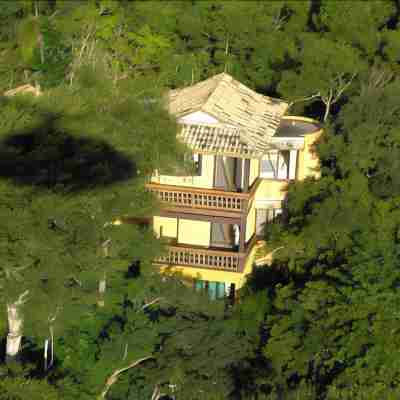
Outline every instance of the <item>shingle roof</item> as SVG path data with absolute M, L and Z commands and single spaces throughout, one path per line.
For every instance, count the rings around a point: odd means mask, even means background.
M 178 118 L 197 111 L 201 111 L 218 119 L 221 124 L 235 126 L 238 130 L 241 142 L 248 147 L 250 152 L 263 152 L 268 146 L 270 138 L 275 134 L 281 119 L 288 107 L 288 103 L 281 100 L 268 97 L 257 93 L 234 79 L 226 73 L 222 73 L 189 87 L 170 91 L 168 95 L 168 105 L 170 113 Z
M 188 145 L 193 151 L 214 153 L 234 156 L 238 156 L 252 158 L 256 158 L 261 157 L 263 153 L 249 146 L 241 140 L 241 129 L 236 127 L 231 127 L 221 124 L 187 124 L 180 124 L 181 128 L 178 134 L 178 138 Z
M 299 137 L 290 139 L 278 137 L 271 137 L 267 146 L 261 151 L 243 142 L 242 137 L 241 128 L 231 127 L 221 124 L 193 124 L 181 123 L 177 137 L 190 147 L 195 152 L 218 154 L 243 158 L 261 158 L 267 151 L 272 149 L 287 150 L 301 149 L 304 145 L 304 137 Z

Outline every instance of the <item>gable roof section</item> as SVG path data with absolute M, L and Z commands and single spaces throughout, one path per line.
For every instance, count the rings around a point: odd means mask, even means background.
M 225 73 L 221 73 L 187 88 L 171 90 L 168 95 L 168 102 L 169 112 L 179 118 L 197 111 L 205 112 L 219 120 L 220 124 L 236 127 L 241 142 L 248 147 L 250 153 L 259 153 L 264 151 L 269 147 L 270 139 L 275 133 L 289 104 L 281 100 L 268 97 L 255 92 Z M 220 132 L 217 128 L 216 132 Z

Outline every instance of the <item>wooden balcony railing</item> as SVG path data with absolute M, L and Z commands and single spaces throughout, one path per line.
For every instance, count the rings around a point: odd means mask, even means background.
M 148 183 L 146 186 L 150 191 L 157 195 L 160 201 L 171 206 L 179 206 L 206 209 L 220 210 L 238 212 L 246 211 L 248 205 L 248 201 L 252 198 L 259 183 L 259 180 L 253 184 L 252 190 L 248 193 L 232 192 L 210 189 L 191 188 L 179 186 L 174 186 L 152 183 Z
M 184 246 L 169 246 L 167 255 L 157 257 L 154 261 L 155 264 L 164 264 L 195 267 L 204 268 L 234 272 L 242 272 L 246 253 L 241 253 L 230 251 L 222 251 L 207 249 L 201 249 Z

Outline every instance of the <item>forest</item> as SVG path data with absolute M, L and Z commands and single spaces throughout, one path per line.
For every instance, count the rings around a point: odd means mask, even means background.
M 40 89 L 42 96 L 0 96 L 0 400 L 134 400 L 392 400 L 400 398 L 400 79 L 400 3 L 395 0 L 268 0 L 256 1 L 0 0 L 0 93 L 28 83 Z M 163 251 L 163 243 L 142 225 L 112 224 L 121 214 L 141 218 L 159 206 L 145 188 L 146 177 L 155 169 L 178 167 L 186 148 L 176 140 L 176 122 L 168 115 L 160 100 L 167 89 L 187 86 L 224 71 L 259 93 L 290 101 L 290 113 L 316 118 L 324 125 L 324 134 L 315 149 L 321 161 L 321 178 L 289 184 L 285 216 L 265 226 L 266 251 L 277 248 L 272 265 L 257 267 L 234 303 L 213 300 L 187 286 L 180 275 L 160 276 L 151 265 L 152 258 Z M 16 356 L 9 357 L 8 350 L 20 346 Z

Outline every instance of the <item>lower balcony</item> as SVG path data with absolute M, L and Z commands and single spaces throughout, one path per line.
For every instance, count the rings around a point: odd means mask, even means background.
M 242 273 L 244 270 L 246 259 L 250 251 L 256 242 L 257 238 L 255 234 L 246 245 L 244 253 L 233 249 L 220 249 L 209 247 L 192 246 L 183 244 L 171 244 L 167 246 L 167 254 L 158 257 L 154 260 L 154 264 L 177 266 L 185 266 L 195 268 L 202 268 L 225 271 L 232 272 Z
M 242 272 L 243 270 L 246 257 L 246 253 L 241 253 L 233 251 L 191 247 L 191 246 L 180 245 L 178 246 L 168 246 L 167 254 L 156 258 L 154 261 L 155 264 L 162 264 L 193 267 L 198 268 L 205 268 L 217 270 L 222 270 L 232 272 Z

